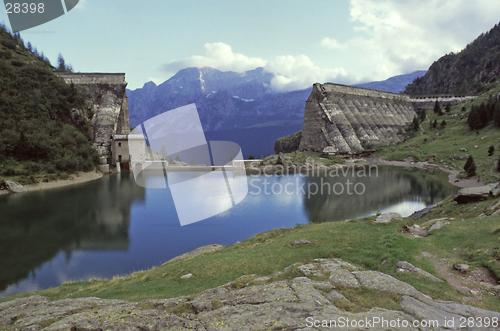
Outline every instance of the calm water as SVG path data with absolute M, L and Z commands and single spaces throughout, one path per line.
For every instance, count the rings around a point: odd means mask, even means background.
M 407 172 L 401 169 L 379 168 L 376 174 L 373 168 L 371 176 L 349 173 L 346 178 L 340 173 L 338 177 L 292 175 L 247 177 L 250 192 L 243 201 L 224 213 L 202 221 L 181 227 L 169 189 L 146 189 L 137 185 L 130 174 L 107 176 L 99 180 L 64 188 L 14 195 L 0 196 L 0 296 L 57 286 L 67 281 L 94 278 L 107 278 L 153 267 L 181 254 L 203 245 L 214 244 L 230 245 L 264 231 L 311 222 L 338 221 L 388 211 L 396 211 L 405 216 L 454 194 L 456 189 L 447 183 L 444 176 L 438 178 L 423 171 Z

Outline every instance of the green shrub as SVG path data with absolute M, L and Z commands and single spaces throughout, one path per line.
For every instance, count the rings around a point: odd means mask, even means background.
M 11 64 L 14 66 L 18 67 L 22 67 L 25 63 L 21 61 L 15 60 L 11 60 Z
M 12 50 L 15 50 L 17 45 L 16 44 L 13 40 L 3 40 L 2 39 L 1 44 L 4 46 Z
M 54 165 L 52 164 L 48 164 L 47 166 L 46 164 L 45 171 L 49 174 L 54 174 L 56 171 L 56 169 Z
M 11 168 L 12 167 L 8 167 L 3 170 L 2 175 L 7 176 L 15 176 L 16 174 L 16 173 L 15 169 Z

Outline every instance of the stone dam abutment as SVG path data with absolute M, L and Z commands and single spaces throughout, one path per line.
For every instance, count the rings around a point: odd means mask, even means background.
M 110 155 L 112 142 L 115 135 L 126 135 L 130 133 L 128 101 L 126 94 L 126 88 L 127 84 L 124 73 L 56 73 L 57 76 L 62 78 L 68 84 L 74 84 L 75 87 L 86 92 L 94 111 L 94 116 L 92 120 L 93 132 L 94 136 L 93 141 L 94 147 L 100 155 Z
M 378 146 L 384 146 L 393 144 L 403 141 L 408 126 L 416 115 L 423 110 L 432 109 L 437 100 L 443 106 L 448 102 L 453 105 L 472 99 L 472 96 L 436 95 L 412 97 L 408 95 L 380 91 L 344 85 L 328 83 L 323 84 L 315 83 L 309 97 L 306 102 L 302 135 L 299 146 L 300 151 L 313 151 L 329 153 L 347 153 L 358 152 Z

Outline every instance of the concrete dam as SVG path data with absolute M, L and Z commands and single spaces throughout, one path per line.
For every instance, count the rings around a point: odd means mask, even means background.
M 390 145 L 403 141 L 408 126 L 420 111 L 433 109 L 436 100 L 442 108 L 445 104 L 455 105 L 475 98 L 477 96 L 437 95 L 430 95 L 412 96 L 337 84 L 327 83 L 323 84 L 315 83 L 309 97 L 306 102 L 302 135 L 297 149 L 304 151 L 324 152 L 329 154 L 358 152 L 378 146 Z M 275 144 L 275 150 L 288 152 L 293 147 L 285 146 L 282 141 Z M 297 143 L 292 141 L 291 146 Z
M 323 84 L 316 83 L 306 103 L 303 128 L 299 149 L 329 153 L 362 151 L 370 145 L 377 146 L 393 144 L 402 141 L 406 126 L 411 122 L 416 115 L 412 101 L 408 95 L 397 94 L 361 88 L 329 83 Z

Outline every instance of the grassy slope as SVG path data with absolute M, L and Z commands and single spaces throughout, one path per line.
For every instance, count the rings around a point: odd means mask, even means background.
M 464 156 L 468 154 L 473 156 L 477 169 L 477 174 L 488 182 L 498 181 L 500 177 L 496 169 L 497 161 L 500 155 L 500 131 L 492 122 L 485 128 L 476 132 L 469 128 L 467 122 L 467 116 L 473 104 L 479 106 L 482 102 L 486 102 L 490 95 L 496 96 L 500 91 L 500 84 L 496 82 L 488 85 L 489 92 L 471 101 L 451 107 L 451 113 L 445 113 L 441 117 L 431 111 L 427 111 L 427 118 L 420 125 L 421 130 L 410 139 L 403 143 L 391 146 L 383 147 L 379 154 L 384 159 L 402 161 L 409 155 L 413 156 L 416 161 L 426 161 L 429 157 L 434 156 L 436 164 L 458 170 L 463 170 L 466 160 L 454 160 L 449 157 Z M 494 146 L 495 152 L 492 156 L 488 156 L 488 149 L 490 145 Z M 431 129 L 430 124 L 437 119 L 438 129 Z M 443 129 L 440 125 L 444 119 L 447 124 Z M 460 148 L 466 148 L 468 152 L 461 152 Z M 467 111 L 461 111 L 463 106 Z M 444 112 L 444 103 L 442 107 Z

